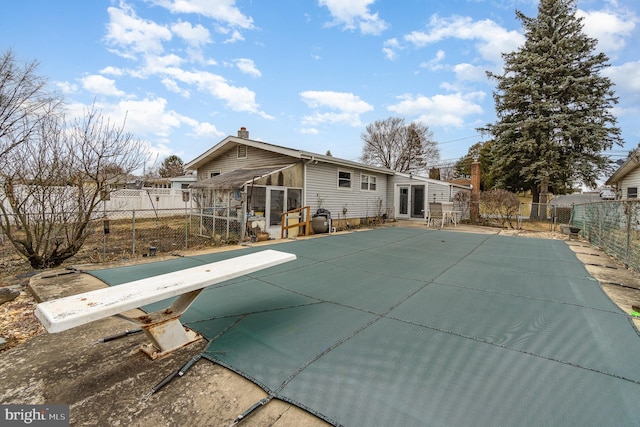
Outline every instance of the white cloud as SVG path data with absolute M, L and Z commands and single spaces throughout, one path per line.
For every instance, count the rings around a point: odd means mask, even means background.
M 145 58 L 145 62 L 143 67 L 140 71 L 144 74 L 140 77 L 153 74 L 162 73 L 165 69 L 175 67 L 179 67 L 186 61 L 181 57 L 174 54 L 170 54 L 168 55 L 150 55 Z
M 606 52 L 622 50 L 626 45 L 626 39 L 632 36 L 634 30 L 637 22 L 639 22 L 638 17 L 631 13 L 624 16 L 614 13 L 606 11 L 590 11 L 576 10 L 576 17 L 583 18 L 584 32 L 589 36 L 598 40 L 598 48 Z
M 239 58 L 234 61 L 236 65 L 240 71 L 253 77 L 261 77 L 261 73 L 255 66 L 253 60 L 245 58 Z
M 225 136 L 224 132 L 218 130 L 215 125 L 205 122 L 200 123 L 195 123 L 192 127 L 193 131 L 188 134 L 200 138 L 221 138 Z
M 96 107 L 118 125 L 124 122 L 126 126 L 126 130 L 137 136 L 143 135 L 155 141 L 159 140 L 169 143 L 172 132 L 186 125 L 192 129 L 186 134 L 200 138 L 219 138 L 225 135 L 212 124 L 205 122 L 200 122 L 194 119 L 171 110 L 167 110 L 167 101 L 162 98 L 147 98 L 143 100 L 130 100 L 122 101 L 116 104 L 96 104 Z
M 153 3 L 165 8 L 173 13 L 190 13 L 197 14 L 211 18 L 230 26 L 246 29 L 253 29 L 253 19 L 242 14 L 235 4 L 235 0 L 149 0 Z
M 414 31 L 406 35 L 403 39 L 419 48 L 451 38 L 465 40 L 474 40 L 478 42 L 476 46 L 483 59 L 490 61 L 497 65 L 502 63 L 501 53 L 512 52 L 524 43 L 524 36 L 516 31 L 508 31 L 490 19 L 475 21 L 470 17 L 454 16 L 445 19 L 435 15 L 430 18 L 427 31 Z
M 357 28 L 364 34 L 378 35 L 388 28 L 388 24 L 378 16 L 378 12 L 372 14 L 369 10 L 369 6 L 375 2 L 375 0 L 318 0 L 319 6 L 326 6 L 334 19 L 329 25 L 343 25 L 345 29 L 352 30 Z
M 602 74 L 610 78 L 614 82 L 616 86 L 614 89 L 626 91 L 635 93 L 636 95 L 640 95 L 640 61 L 628 62 L 619 66 L 613 66 L 606 68 L 602 71 Z
M 54 82 L 54 85 L 64 94 L 69 94 L 76 93 L 78 90 L 78 86 L 75 84 L 65 81 L 57 81 L 59 82 Z
M 80 79 L 83 89 L 92 93 L 96 94 L 120 97 L 124 96 L 125 92 L 117 89 L 116 85 L 114 80 L 105 77 L 101 75 L 90 75 Z
M 188 44 L 194 47 L 200 47 L 211 42 L 210 32 L 200 24 L 193 26 L 187 22 L 179 22 L 171 25 L 171 30 Z
M 386 40 L 383 44 L 383 48 L 382 50 L 386 58 L 390 60 L 395 60 L 397 57 L 397 51 L 402 49 L 402 48 L 396 37 Z
M 438 50 L 434 58 L 426 62 L 421 63 L 420 66 L 421 68 L 425 68 L 432 71 L 435 71 L 443 69 L 445 67 L 441 64 L 442 60 L 447 56 L 443 50 Z
M 319 133 L 318 129 L 314 128 L 301 128 L 300 130 L 299 128 L 299 133 L 303 134 L 314 135 L 319 134 Z
M 486 82 L 488 79 L 486 73 L 486 67 L 482 66 L 475 66 L 471 64 L 465 63 L 462 63 L 455 65 L 453 69 L 456 75 L 456 81 L 475 81 Z
M 238 87 L 230 85 L 224 77 L 204 71 L 187 71 L 177 68 L 168 68 L 163 71 L 172 78 L 183 83 L 196 86 L 199 90 L 207 93 L 225 102 L 229 108 L 235 111 L 240 111 L 254 113 L 259 115 L 267 119 L 272 119 L 273 117 L 261 111 L 255 100 L 255 93 L 246 87 Z
M 399 97 L 400 102 L 394 105 L 389 106 L 388 110 L 404 116 L 417 116 L 418 120 L 430 126 L 449 126 L 460 127 L 464 125 L 466 116 L 483 113 L 482 107 L 477 103 L 485 97 L 485 92 L 472 92 L 466 94 L 458 93 L 447 95 L 437 95 L 430 97 L 420 95 L 416 96 L 410 94 L 406 94 Z
M 190 94 L 189 90 L 181 88 L 177 83 L 175 80 L 168 78 L 164 78 L 160 80 L 162 81 L 161 82 L 166 89 L 174 93 L 178 94 L 187 99 L 190 98 Z
M 172 34 L 168 28 L 152 21 L 139 18 L 131 8 L 122 3 L 122 8 L 108 7 L 109 20 L 107 27 L 107 32 L 106 39 L 109 44 L 115 47 L 115 53 L 128 58 L 135 58 L 137 54 L 159 54 L 164 51 L 163 42 L 171 40 Z
M 227 44 L 232 43 L 239 42 L 237 41 L 242 41 L 245 39 L 243 35 L 237 30 L 233 30 L 231 33 L 231 36 L 226 39 L 223 43 Z
M 354 94 L 341 92 L 327 91 L 306 91 L 299 94 L 303 101 L 310 107 L 317 110 L 322 109 L 334 110 L 326 113 L 318 111 L 311 115 L 303 117 L 303 124 L 316 125 L 323 123 L 342 123 L 354 126 L 360 126 L 362 123 L 360 119 L 360 115 L 366 112 L 373 110 L 373 106 L 367 103 Z
M 121 69 L 116 67 L 110 66 L 108 66 L 100 70 L 100 74 L 103 74 L 110 75 L 118 77 L 122 76 L 126 73 Z
M 96 106 L 107 115 L 114 118 L 116 123 L 121 123 L 126 119 L 126 129 L 130 132 L 137 135 L 152 135 L 160 137 L 168 137 L 174 128 L 179 128 L 186 121 L 185 117 L 173 111 L 167 110 L 167 101 L 162 98 L 148 98 L 141 100 L 124 100 L 116 104 L 97 104 Z

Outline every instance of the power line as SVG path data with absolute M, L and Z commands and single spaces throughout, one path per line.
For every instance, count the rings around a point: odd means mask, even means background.
M 441 145 L 459 141 L 466 140 L 474 138 L 478 138 L 478 135 L 473 135 L 475 136 L 471 136 L 463 137 L 447 141 L 441 142 L 437 142 L 436 140 L 436 144 Z

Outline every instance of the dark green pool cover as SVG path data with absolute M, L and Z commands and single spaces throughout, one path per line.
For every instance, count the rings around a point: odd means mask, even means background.
M 613 304 L 564 241 L 405 228 L 382 228 L 377 230 L 335 235 L 274 245 L 275 249 L 296 254 L 298 260 L 208 288 L 181 319 L 210 340 L 203 356 L 252 380 L 273 397 L 293 403 L 337 426 L 467 426 L 529 425 L 568 426 L 640 425 L 640 338 L 629 317 Z M 261 247 L 92 272 L 112 285 L 265 249 Z

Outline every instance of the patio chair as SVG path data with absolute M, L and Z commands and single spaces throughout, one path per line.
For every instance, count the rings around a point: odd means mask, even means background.
M 442 203 L 430 202 L 429 205 L 429 209 L 427 219 L 427 226 L 435 225 L 435 222 L 438 221 L 440 222 L 440 226 L 442 228 L 444 220 L 443 216 Z

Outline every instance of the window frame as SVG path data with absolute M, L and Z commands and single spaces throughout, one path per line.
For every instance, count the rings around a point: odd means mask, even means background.
M 239 159 L 244 159 L 248 158 L 248 146 L 245 144 L 238 144 L 237 147 L 237 152 L 236 152 L 238 160 Z M 244 155 L 241 155 L 241 149 L 244 149 Z
M 348 170 L 342 169 L 338 169 L 337 172 L 337 189 L 340 190 L 349 191 L 353 189 L 353 172 Z M 346 183 L 348 180 L 349 185 L 347 186 L 342 186 L 340 185 L 341 181 L 345 181 Z M 341 178 L 340 174 L 349 174 L 349 178 Z
M 637 199 L 638 197 L 638 187 L 627 187 L 627 199 Z M 629 191 L 632 190 L 634 191 Z
M 362 173 L 360 175 L 360 189 L 361 191 L 365 191 L 376 192 L 377 190 L 377 177 L 374 175 Z M 364 185 L 366 185 L 367 186 L 365 188 Z M 365 183 L 366 180 L 366 184 Z

